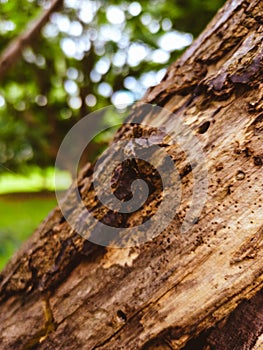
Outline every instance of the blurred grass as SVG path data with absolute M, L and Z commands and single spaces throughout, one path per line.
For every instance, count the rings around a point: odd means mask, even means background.
M 0 194 L 4 193 L 19 192 L 35 192 L 39 191 L 44 190 L 54 191 L 55 187 L 55 169 L 51 167 L 47 168 L 44 170 L 37 167 L 31 167 L 25 175 L 21 174 L 17 174 L 12 172 L 0 175 Z M 65 171 L 60 171 L 56 170 L 56 189 L 61 190 L 67 189 L 71 183 L 71 178 L 69 173 Z
M 39 224 L 56 205 L 57 203 L 54 194 L 34 194 L 34 196 L 25 193 L 21 195 L 17 194 L 0 196 L 0 270 L 4 267 L 6 263 L 17 249 L 21 246 L 22 242 L 30 236 Z
M 40 223 L 57 204 L 54 191 L 55 187 L 55 169 L 51 167 L 43 170 L 35 166 L 30 168 L 26 174 L 16 174 L 11 171 L 7 173 L 2 173 L 0 177 L 0 271 L 14 253 L 21 245 L 34 231 Z M 71 182 L 70 174 L 65 171 L 58 171 L 56 174 L 56 189 L 63 190 L 68 188 Z

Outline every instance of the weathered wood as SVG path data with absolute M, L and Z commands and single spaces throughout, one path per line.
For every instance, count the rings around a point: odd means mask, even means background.
M 217 326 L 203 332 L 196 338 L 191 340 L 183 350 L 205 350 L 209 349 L 224 350 L 229 350 L 233 349 L 244 350 L 252 349 L 253 350 L 262 349 L 263 319 L 263 294 L 262 290 L 249 300 L 250 301 L 245 300 L 225 319 L 218 323 Z
M 13 258 L 1 275 L 1 306 L 0 323 L 2 328 L 0 339 L 1 348 L 6 349 L 152 349 L 182 349 L 190 339 L 227 317 L 243 300 L 252 298 L 262 287 L 263 221 L 262 217 L 263 105 L 262 101 L 263 9 L 262 1 L 230 0 L 222 9 L 204 32 L 177 62 L 170 67 L 162 83 L 148 91 L 143 101 L 160 105 L 174 113 L 161 116 L 148 113 L 143 119 L 169 129 L 172 135 L 176 135 L 177 118 L 182 118 L 200 141 L 205 155 L 209 178 L 209 186 L 205 207 L 188 232 L 181 234 L 180 227 L 189 207 L 193 182 L 193 170 L 176 145 L 159 143 L 174 161 L 182 180 L 182 201 L 174 219 L 164 231 L 153 239 L 142 245 L 122 249 L 98 246 L 86 240 L 72 230 L 58 208 L 53 211 L 32 237 Z M 80 176 L 78 185 L 84 201 L 89 208 L 96 208 L 93 214 L 114 224 L 118 223 L 119 217 L 113 216 L 99 203 L 92 186 L 92 165 L 87 165 Z M 116 135 L 116 139 L 141 136 L 141 130 L 136 124 L 140 107 L 134 109 L 131 118 L 135 125 L 122 127 Z M 207 340 L 207 346 L 223 349 L 225 338 L 211 332 Z M 253 334 L 253 329 L 246 335 L 254 340 L 244 349 L 261 348 L 260 325 Z M 130 215 L 123 224 L 132 226 L 146 218 L 148 211 L 139 211 Z M 132 163 L 126 163 L 117 182 L 125 183 L 124 174 L 131 173 Z M 68 194 L 69 209 L 78 221 L 79 213 L 70 199 L 73 192 L 72 188 Z M 156 194 L 149 205 L 152 213 L 159 204 Z M 87 237 L 95 233 L 96 227 L 87 224 Z M 109 151 L 104 160 L 105 166 L 111 162 L 113 154 Z

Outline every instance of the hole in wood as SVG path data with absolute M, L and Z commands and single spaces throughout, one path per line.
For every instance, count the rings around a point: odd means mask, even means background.
M 121 310 L 118 310 L 117 313 L 118 318 L 123 322 L 126 322 L 127 321 L 127 317 L 125 313 Z
M 198 132 L 199 134 L 203 134 L 207 131 L 210 126 L 210 121 L 207 121 L 205 122 L 199 127 Z

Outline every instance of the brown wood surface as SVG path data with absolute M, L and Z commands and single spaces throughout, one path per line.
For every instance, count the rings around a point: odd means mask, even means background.
M 204 32 L 176 63 L 172 65 L 161 83 L 147 92 L 143 101 L 163 106 L 174 114 L 154 115 L 149 113 L 143 118 L 158 126 L 167 127 L 174 136 L 178 118 L 182 118 L 201 143 L 205 156 L 209 179 L 208 193 L 203 211 L 189 231 L 182 235 L 180 227 L 189 207 L 193 182 L 193 170 L 176 145 L 159 142 L 174 161 L 182 180 L 182 201 L 174 219 L 164 231 L 152 240 L 135 247 L 119 249 L 95 245 L 74 232 L 57 207 L 13 258 L 1 275 L 0 313 L 0 349 L 18 349 L 182 349 L 194 337 L 201 349 L 262 349 L 262 286 L 263 220 L 262 216 L 263 106 L 262 56 L 263 52 L 263 1 L 230 0 L 217 15 Z M 78 185 L 87 206 L 95 209 L 93 214 L 116 225 L 120 219 L 118 215 L 113 216 L 99 204 L 92 186 L 92 165 L 87 164 L 80 177 Z M 139 136 L 141 131 L 136 122 L 140 109 L 138 104 L 131 116 L 134 126 L 120 128 L 115 140 Z M 122 224 L 132 226 L 143 221 L 149 213 L 145 210 L 123 218 Z M 132 164 L 128 163 L 122 170 L 116 188 L 126 193 L 119 183 L 125 184 L 125 174 L 132 174 Z M 148 208 L 152 213 L 158 206 L 160 188 L 156 182 L 155 193 Z M 81 213 L 75 208 L 71 189 L 68 193 L 69 207 L 77 221 Z M 86 224 L 86 238 L 95 233 L 96 226 Z M 104 161 L 106 166 L 112 161 L 113 153 L 109 151 Z M 233 334 L 239 335 L 233 344 Z

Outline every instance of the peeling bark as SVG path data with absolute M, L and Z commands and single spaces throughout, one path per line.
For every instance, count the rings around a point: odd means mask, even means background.
M 181 235 L 180 226 L 187 212 L 193 184 L 193 171 L 186 158 L 176 145 L 165 143 L 161 136 L 159 143 L 175 162 L 181 178 L 183 197 L 175 218 L 161 234 L 144 244 L 124 249 L 97 246 L 86 240 L 72 230 L 57 207 L 29 240 L 12 259 L 1 275 L 0 314 L 1 331 L 0 342 L 2 349 L 77 349 L 189 349 L 192 343 L 194 349 L 262 349 L 262 286 L 263 224 L 262 220 L 263 102 L 262 62 L 263 6 L 262 1 L 230 0 L 203 33 L 178 61 L 171 66 L 162 82 L 148 91 L 142 101 L 163 106 L 174 114 L 161 116 L 148 113 L 143 119 L 154 121 L 157 127 L 167 127 L 175 133 L 176 120 L 181 117 L 199 139 L 205 154 L 209 177 L 209 187 L 205 207 L 188 232 Z M 115 216 L 97 200 L 92 183 L 93 165 L 87 164 L 80 174 L 77 185 L 85 203 L 100 220 L 130 227 L 143 221 L 148 214 L 156 211 L 160 189 L 157 180 L 154 195 L 147 207 L 126 217 Z M 117 132 L 115 140 L 141 136 L 143 132 L 138 124 L 141 117 L 139 102 L 130 116 L 133 125 L 125 125 Z M 129 195 L 125 186 L 136 173 L 134 163 L 126 162 L 115 177 L 115 189 L 123 196 Z M 72 187 L 68 193 L 69 209 L 78 221 L 81 214 L 75 207 L 71 198 L 73 191 Z M 86 239 L 96 233 L 96 226 L 86 224 Z M 105 166 L 110 163 L 114 154 L 107 152 L 104 161 Z M 140 172 L 147 177 L 150 170 L 146 168 Z

